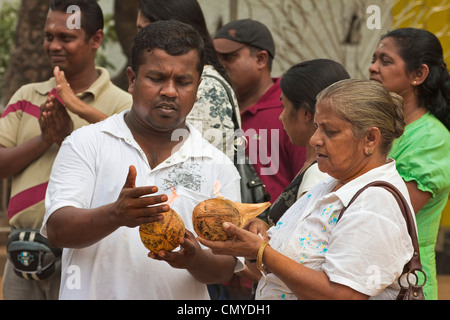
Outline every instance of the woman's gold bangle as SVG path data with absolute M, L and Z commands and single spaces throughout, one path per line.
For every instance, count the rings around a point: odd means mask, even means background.
M 256 261 L 258 270 L 262 271 L 260 272 L 265 272 L 265 268 L 263 266 L 263 261 L 262 263 L 264 252 L 266 248 L 269 244 L 269 242 L 268 241 L 264 241 L 261 245 L 259 250 L 258 253 Z

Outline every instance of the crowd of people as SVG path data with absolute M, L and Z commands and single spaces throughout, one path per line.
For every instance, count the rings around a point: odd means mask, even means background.
M 413 28 L 395 29 L 382 37 L 374 51 L 367 79 L 353 79 L 340 63 L 326 58 L 299 62 L 277 79 L 271 75 L 277 47 L 269 29 L 262 22 L 249 19 L 231 21 L 211 36 L 197 0 L 142 0 L 136 20 L 138 33 L 133 43 L 131 63 L 127 70 L 129 84 L 128 93 L 113 85 L 106 70 L 95 65 L 95 55 L 103 40 L 103 12 L 95 0 L 51 0 L 44 31 L 44 48 L 55 74 L 47 82 L 27 84 L 14 94 L 0 118 L 0 177 L 13 179 L 8 211 L 11 232 L 3 282 L 4 300 L 144 299 L 159 300 L 242 299 L 280 300 L 313 299 L 396 299 L 400 289 L 398 279 L 415 252 L 402 212 L 393 196 L 383 188 L 369 187 L 349 206 L 350 200 L 367 184 L 378 180 L 392 184 L 401 192 L 414 215 L 419 238 L 420 256 L 426 278 L 424 289 L 426 299 L 437 300 L 435 249 L 441 216 L 450 192 L 450 79 L 439 38 L 427 31 Z M 222 227 L 234 238 L 217 243 L 197 236 L 193 230 L 192 211 L 201 201 L 220 196 L 240 203 L 240 176 L 233 162 L 236 125 L 243 129 L 247 154 L 271 197 L 272 205 L 264 217 L 253 219 L 244 229 L 227 222 Z M 187 232 L 173 252 L 150 253 L 139 240 L 139 225 L 160 221 L 169 209 L 175 210 L 183 219 Z M 81 13 L 81 29 L 69 29 L 67 8 L 77 4 Z M 377 268 L 376 284 L 367 280 Z

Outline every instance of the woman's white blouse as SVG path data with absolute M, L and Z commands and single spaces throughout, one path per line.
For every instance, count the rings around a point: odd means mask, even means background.
M 370 188 L 361 194 L 347 210 L 338 224 L 337 220 L 342 209 L 362 187 L 373 181 L 387 181 L 397 187 L 405 197 L 412 208 L 406 186 L 394 167 L 396 162 L 390 159 L 388 164 L 381 166 L 346 184 L 337 191 L 332 193 L 337 181 L 333 178 L 329 178 L 317 185 L 295 203 L 284 215 L 275 226 L 269 230 L 270 244 L 274 249 L 302 265 L 312 269 L 325 272 L 330 281 L 350 287 L 357 291 L 377 299 L 395 299 L 399 290 L 397 280 L 401 273 L 405 264 L 411 259 L 413 252 L 412 243 L 408 233 L 405 221 L 397 203 L 389 192 L 379 187 Z M 259 283 L 256 294 L 256 299 L 298 299 L 276 275 L 270 273 L 263 276 Z

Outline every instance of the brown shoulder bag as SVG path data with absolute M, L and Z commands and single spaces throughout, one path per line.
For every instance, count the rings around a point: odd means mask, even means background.
M 414 252 L 413 256 L 409 262 L 405 266 L 402 274 L 398 279 L 401 289 L 397 298 L 397 300 L 425 300 L 423 292 L 423 287 L 426 282 L 426 276 L 422 269 L 419 250 L 418 238 L 413 216 L 408 204 L 403 196 L 397 188 L 388 182 L 381 181 L 377 181 L 369 184 L 364 187 L 355 194 L 348 206 L 343 208 L 338 219 L 339 222 L 346 210 L 363 191 L 370 187 L 382 187 L 391 193 L 397 201 L 405 219 L 407 226 L 407 228 L 413 244 Z M 424 279 L 422 284 L 419 284 L 418 272 L 422 274 Z M 403 285 L 401 282 L 406 283 L 407 286 Z M 410 281 L 415 278 L 415 281 Z M 400 280 L 405 279 L 405 282 Z

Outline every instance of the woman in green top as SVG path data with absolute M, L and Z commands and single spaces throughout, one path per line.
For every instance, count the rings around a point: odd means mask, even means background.
M 395 158 L 398 171 L 407 184 L 411 199 L 416 215 L 418 229 L 421 259 L 427 280 L 424 290 L 427 299 L 437 299 L 437 287 L 435 253 L 435 249 L 442 212 L 446 204 L 450 188 L 450 78 L 443 56 L 443 50 L 438 38 L 428 31 L 411 28 L 405 28 L 392 31 L 382 37 L 374 54 L 372 64 L 369 70 L 371 80 L 379 81 L 389 90 L 402 96 L 405 102 L 405 120 L 407 125 L 403 136 L 395 141 L 389 157 Z

